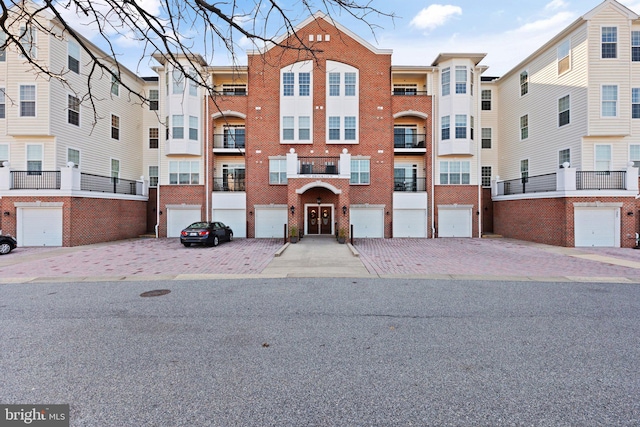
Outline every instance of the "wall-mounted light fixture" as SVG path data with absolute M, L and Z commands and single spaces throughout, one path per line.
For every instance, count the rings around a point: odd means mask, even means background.
M 346 204 L 345 206 L 344 204 L 342 208 L 343 216 L 346 216 L 347 210 Z
M 10 212 L 8 211 L 4 211 L 3 215 L 6 216 L 10 216 Z
M 254 215 L 253 214 L 253 212 L 251 209 L 249 212 L 250 216 Z
M 293 205 L 291 205 L 290 210 L 292 216 L 294 215 L 295 211 L 295 206 Z
M 318 205 L 320 205 L 322 201 L 321 197 L 318 197 L 317 200 L 316 199 Z
M 631 211 L 630 211 L 628 212 L 627 213 L 628 216 L 632 216 L 635 214 Z M 6 215 L 6 212 L 5 213 Z

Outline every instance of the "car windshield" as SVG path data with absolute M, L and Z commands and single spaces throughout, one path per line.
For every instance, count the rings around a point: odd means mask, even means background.
M 197 222 L 188 226 L 187 228 L 192 229 L 197 229 L 208 228 L 209 224 L 206 222 Z

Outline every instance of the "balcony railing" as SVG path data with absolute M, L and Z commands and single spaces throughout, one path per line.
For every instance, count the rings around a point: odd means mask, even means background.
M 339 164 L 339 157 L 299 157 L 299 173 L 303 175 L 312 174 L 322 174 L 335 175 L 339 174 L 338 166 Z
M 246 96 L 247 92 L 246 88 L 235 88 L 233 89 L 227 89 L 219 90 L 215 92 L 217 95 L 226 96 Z
M 34 189 L 38 190 L 43 189 L 61 189 L 61 171 L 11 171 L 12 181 L 11 189 Z
M 214 148 L 239 149 L 245 149 L 245 135 L 241 135 L 223 134 L 214 134 Z
M 426 134 L 399 134 L 394 136 L 394 148 L 425 148 Z
M 616 189 L 626 189 L 626 171 L 576 171 L 576 190 L 593 190 Z
M 214 187 L 213 191 L 220 192 L 241 191 L 245 191 L 245 178 L 232 178 L 226 177 L 224 178 L 214 178 Z
M 500 182 L 498 184 L 498 195 L 507 195 L 531 193 L 556 191 L 557 187 L 557 177 L 555 172 L 551 174 L 548 174 L 528 177 Z
M 86 191 L 120 194 L 135 195 L 142 195 L 142 183 L 137 181 L 113 177 L 97 175 L 85 173 L 81 173 L 81 190 Z
M 421 177 L 419 178 L 404 179 L 398 178 L 394 178 L 394 192 L 422 192 L 426 191 L 426 177 Z
M 425 96 L 423 95 L 428 95 L 427 91 L 420 91 L 408 89 L 394 89 L 393 88 L 392 95 L 403 96 L 416 96 L 420 95 Z

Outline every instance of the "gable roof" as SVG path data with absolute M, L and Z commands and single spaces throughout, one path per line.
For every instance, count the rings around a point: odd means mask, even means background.
M 615 0 L 605 0 L 582 17 L 583 19 L 588 20 L 593 19 L 593 17 L 602 11 L 605 7 L 611 6 L 615 8 L 619 12 L 623 15 L 626 15 L 629 19 L 634 20 L 639 19 L 639 15 L 634 12 L 628 8 L 624 5 Z

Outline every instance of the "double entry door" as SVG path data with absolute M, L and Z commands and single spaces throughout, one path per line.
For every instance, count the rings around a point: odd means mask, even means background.
M 325 234 L 330 235 L 332 232 L 332 206 L 307 206 L 307 234 L 315 235 L 316 234 Z

